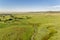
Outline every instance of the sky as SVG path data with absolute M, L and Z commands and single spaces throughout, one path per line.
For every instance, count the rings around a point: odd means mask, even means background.
M 25 12 L 38 11 L 60 11 L 60 0 L 0 0 L 0 12 Z

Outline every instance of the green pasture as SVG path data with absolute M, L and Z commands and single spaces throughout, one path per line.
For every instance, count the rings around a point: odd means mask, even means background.
M 24 13 L 26 14 L 22 13 L 24 14 L 0 14 L 0 40 L 60 40 L 60 14 L 58 13 L 59 14 L 55 13 Z

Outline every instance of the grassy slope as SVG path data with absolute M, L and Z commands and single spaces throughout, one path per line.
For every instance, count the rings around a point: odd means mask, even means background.
M 32 40 L 33 39 L 33 40 L 60 40 L 60 14 L 48 14 L 46 13 L 46 14 L 20 14 L 21 15 L 17 14 L 17 15 L 13 15 L 17 17 L 22 17 L 25 18 L 26 16 L 33 17 L 31 19 L 23 19 L 19 21 L 14 21 L 10 23 L 4 23 L 4 22 L 0 22 L 0 40 Z M 9 17 L 7 17 L 7 20 Z M 34 30 L 36 31 L 34 32 Z M 33 35 L 34 37 L 32 37 Z M 33 28 L 36 27 L 36 28 Z M 2 19 L 2 20 L 4 20 Z M 39 25 L 38 24 L 39 24 Z M 37 25 L 37 26 L 36 26 Z M 36 29 L 36 30 L 35 29 Z M 34 34 L 35 33 L 35 34 Z

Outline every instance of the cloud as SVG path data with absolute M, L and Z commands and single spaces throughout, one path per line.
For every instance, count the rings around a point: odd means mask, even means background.
M 60 8 L 60 5 L 54 5 L 56 6 L 51 6 L 54 8 Z
M 35 7 L 31 7 L 23 8 L 25 7 L 21 8 L 20 7 L 14 8 L 0 8 L 0 12 L 30 12 L 35 11 L 33 12 L 40 11 L 60 11 L 60 5 L 55 5 L 53 6 L 45 6 L 39 7 L 41 6 L 37 7 L 39 6 Z
M 48 6 L 47 9 L 50 11 L 60 11 L 60 5 L 56 5 L 52 6 Z

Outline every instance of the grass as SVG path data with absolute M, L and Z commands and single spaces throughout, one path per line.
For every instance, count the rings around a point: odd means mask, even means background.
M 10 15 L 2 14 L 4 15 L 0 14 L 1 15 L 0 18 L 0 40 L 60 40 L 60 14 L 58 13 L 59 14 L 53 13 L 30 13 L 32 14 L 28 13 L 29 14 L 8 14 Z

